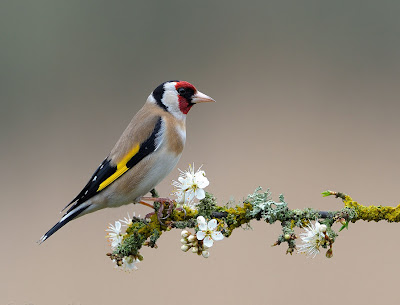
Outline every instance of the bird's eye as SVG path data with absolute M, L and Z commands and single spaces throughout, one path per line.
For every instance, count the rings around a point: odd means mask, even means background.
M 178 93 L 181 95 L 184 95 L 186 93 L 186 89 L 182 87 L 178 89 Z

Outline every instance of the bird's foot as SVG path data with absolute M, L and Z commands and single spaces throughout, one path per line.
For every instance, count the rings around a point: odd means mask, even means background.
M 162 198 L 146 197 L 142 197 L 140 201 L 138 203 L 154 208 L 155 211 L 147 214 L 144 218 L 149 218 L 153 215 L 157 214 L 157 218 L 159 222 L 163 225 L 167 225 L 162 221 L 164 220 L 171 216 L 172 213 L 174 209 L 174 203 L 171 199 L 167 198 Z M 142 200 L 157 202 L 161 205 L 158 208 L 158 209 L 153 206 L 155 205 L 151 205 L 145 202 Z M 163 213 L 166 206 L 166 204 L 168 204 L 168 209 L 166 210 L 166 214 L 164 217 Z M 176 208 L 179 209 L 181 208 Z

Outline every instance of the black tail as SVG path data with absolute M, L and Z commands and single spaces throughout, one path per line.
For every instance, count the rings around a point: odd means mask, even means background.
M 60 221 L 56 224 L 46 233 L 42 236 L 38 242 L 40 244 L 42 243 L 57 231 L 80 214 L 87 208 L 89 207 L 89 205 L 85 206 L 80 205 L 77 209 L 70 212 L 64 215 Z

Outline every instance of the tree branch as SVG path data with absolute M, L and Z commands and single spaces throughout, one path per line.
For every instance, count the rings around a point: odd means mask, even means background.
M 340 211 L 321 211 L 311 208 L 291 210 L 281 194 L 278 202 L 273 201 L 269 189 L 264 193 L 259 187 L 254 193 L 249 195 L 242 205 L 231 206 L 229 203 L 224 206 L 218 206 L 215 198 L 211 193 L 206 193 L 206 197 L 202 199 L 195 209 L 187 206 L 178 209 L 177 203 L 172 201 L 166 204 L 171 206 L 165 207 L 163 203 L 155 204 L 156 211 L 148 219 L 132 218 L 120 243 L 108 256 L 115 261 L 118 266 L 122 265 L 127 257 L 136 261 L 144 259 L 139 252 L 142 246 L 157 247 L 156 242 L 163 233 L 174 228 L 178 229 L 193 228 L 197 231 L 199 230 L 197 217 L 202 216 L 207 220 L 218 219 L 218 227 L 225 237 L 229 237 L 235 229 L 245 226 L 250 226 L 250 221 L 254 219 L 260 221 L 262 220 L 270 224 L 281 222 L 282 232 L 273 245 L 279 245 L 283 243 L 287 243 L 286 253 L 292 254 L 296 248 L 296 242 L 297 236 L 294 231 L 295 228 L 305 229 L 305 233 L 301 234 L 303 242 L 316 237 L 318 244 L 300 246 L 313 254 L 319 252 L 320 247 L 327 249 L 326 256 L 332 257 L 332 246 L 338 235 L 331 227 L 336 221 L 342 225 L 339 231 L 348 227 L 349 222 L 354 223 L 359 220 L 370 221 L 377 221 L 400 222 L 400 204 L 396 207 L 384 206 L 364 206 L 356 202 L 349 196 L 343 193 L 330 191 L 322 192 L 323 196 L 335 196 L 342 199 L 344 206 Z M 201 254 L 202 249 L 208 249 L 202 245 L 202 241 L 192 237 L 194 241 L 187 247 L 181 247 L 186 252 L 190 247 L 198 251 L 191 251 Z M 158 197 L 158 193 L 152 189 L 152 197 Z M 209 257 L 205 255 L 203 250 L 203 256 Z

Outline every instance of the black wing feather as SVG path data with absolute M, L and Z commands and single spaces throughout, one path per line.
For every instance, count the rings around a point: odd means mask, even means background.
M 72 204 L 74 205 L 65 213 L 67 213 L 71 211 L 81 204 L 108 187 L 108 186 L 98 192 L 99 185 L 116 172 L 117 166 L 110 165 L 110 161 L 107 157 L 100 165 L 92 176 L 89 181 L 79 194 L 63 209 L 65 209 Z M 162 119 L 163 118 L 159 117 L 152 133 L 141 145 L 138 152 L 128 161 L 126 165 L 129 171 L 132 168 L 142 160 L 156 150 L 156 140 L 160 131 L 162 123 Z M 114 180 L 110 185 L 114 182 Z

